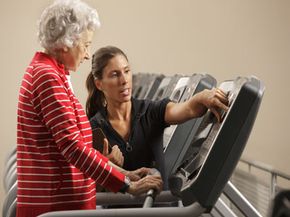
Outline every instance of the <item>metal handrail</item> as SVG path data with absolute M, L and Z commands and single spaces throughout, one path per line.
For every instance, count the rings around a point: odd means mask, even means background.
M 251 171 L 251 167 L 254 167 L 263 171 L 271 174 L 271 180 L 270 187 L 271 189 L 270 196 L 272 200 L 275 196 L 276 192 L 277 181 L 277 177 L 279 177 L 287 180 L 290 181 L 290 175 L 289 175 L 274 168 L 273 167 L 261 162 L 256 161 L 248 159 L 243 157 L 243 158 L 240 159 L 240 162 L 247 164 L 249 169 L 249 173 Z
M 240 159 L 240 161 L 249 165 L 270 173 L 276 174 L 276 175 L 285 179 L 290 180 L 290 175 L 287 174 L 276 169 L 271 166 L 268 165 L 261 162 L 256 161 L 248 159 L 243 157 L 243 158 Z

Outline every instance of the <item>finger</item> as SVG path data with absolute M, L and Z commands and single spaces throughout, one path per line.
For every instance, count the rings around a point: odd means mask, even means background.
M 138 174 L 142 177 L 146 176 L 146 175 L 150 174 L 151 170 L 151 168 L 141 167 L 143 168 L 138 169 Z
M 140 177 L 137 175 L 133 173 L 130 173 L 129 177 L 131 181 L 136 181 L 140 180 Z
M 138 193 L 146 193 L 148 190 L 153 189 L 158 193 L 161 191 L 163 183 L 160 177 L 161 176 L 147 176 L 144 178 L 140 179 L 137 183 Z
M 122 154 L 121 159 L 120 166 L 123 167 L 124 162 L 124 158 Z
M 227 93 L 226 93 L 222 90 L 218 88 L 216 88 L 216 92 L 224 96 L 225 97 L 227 97 Z
M 224 110 L 224 111 L 228 111 L 229 107 L 220 101 L 219 100 L 215 100 L 215 105 L 216 103 L 215 107 L 217 107 Z
M 219 112 L 214 108 L 210 108 L 210 111 L 214 114 L 218 121 L 219 122 L 221 122 L 221 117 Z
M 161 176 L 153 176 L 149 177 L 151 178 L 150 180 L 146 180 L 146 182 L 149 186 L 147 187 L 150 189 L 154 189 L 158 194 L 162 189 L 162 187 L 163 183 L 161 178 L 159 177 Z
M 142 171 L 142 173 L 147 174 L 151 172 L 151 168 L 143 167 L 139 169 L 141 170 L 139 171 Z
M 117 157 L 118 163 L 118 164 L 121 168 L 123 165 L 123 157 L 124 156 L 120 155 Z
M 113 162 L 119 166 L 121 166 L 121 158 L 122 156 L 120 152 L 117 147 L 118 146 L 113 146 L 111 153 L 108 155 L 111 156 L 112 159 L 110 160 L 115 161 Z
M 118 145 L 114 145 L 112 148 L 112 154 L 113 152 L 116 156 L 120 157 L 124 155 L 123 154 L 119 148 Z
M 137 180 L 136 190 L 137 192 L 135 193 L 140 194 L 145 193 L 149 190 L 152 189 L 156 190 L 154 189 L 158 190 L 158 187 L 149 180 L 146 181 L 146 182 L 143 180 L 139 180 L 138 182 Z
M 215 97 L 219 99 L 219 100 L 225 104 L 228 104 L 229 101 L 227 95 L 226 96 L 223 92 L 217 91 L 215 93 Z
M 228 98 L 218 93 L 216 93 L 215 97 L 220 101 L 225 104 L 228 104 L 229 101 Z
M 226 93 L 222 90 L 218 88 L 216 88 L 214 89 L 215 93 L 216 94 L 217 94 L 225 98 L 227 98 L 228 94 Z
M 117 145 L 114 145 L 112 148 L 112 149 L 111 153 L 116 155 L 117 153 L 118 155 L 118 149 Z
M 123 165 L 124 159 L 123 154 L 117 145 L 115 145 L 114 147 L 113 145 L 112 153 L 114 153 L 114 154 L 118 160 L 118 165 L 122 167 Z
M 143 179 L 147 182 L 145 183 L 156 183 L 154 184 L 158 183 L 162 183 L 162 180 L 160 175 L 150 175 L 148 176 L 147 176 Z
M 104 137 L 103 151 L 104 152 L 102 152 L 104 156 L 107 156 L 109 153 L 109 143 L 107 139 L 105 138 Z

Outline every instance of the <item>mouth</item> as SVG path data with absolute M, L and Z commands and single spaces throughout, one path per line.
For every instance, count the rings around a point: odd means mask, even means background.
M 128 96 L 130 93 L 130 88 L 125 88 L 121 90 L 120 93 L 121 95 Z

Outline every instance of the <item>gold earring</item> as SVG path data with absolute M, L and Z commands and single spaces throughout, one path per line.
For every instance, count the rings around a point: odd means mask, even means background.
M 103 106 L 106 107 L 107 106 L 107 102 L 105 98 L 103 100 Z

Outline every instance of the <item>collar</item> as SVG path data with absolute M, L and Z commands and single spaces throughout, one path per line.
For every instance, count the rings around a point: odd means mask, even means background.
M 136 119 L 140 119 L 141 116 L 144 115 L 146 110 L 149 103 L 149 101 L 147 100 L 140 100 L 132 97 L 131 99 L 132 107 L 131 113 L 132 117 L 132 121 L 135 121 Z M 102 121 L 107 120 L 107 109 L 106 107 L 102 107 L 99 111 L 99 112 L 103 118 L 102 117 Z
M 54 66 L 57 70 L 59 72 L 65 75 L 70 75 L 69 71 L 65 69 L 65 68 L 64 64 L 57 62 L 57 60 L 53 57 L 52 56 L 47 54 L 43 52 L 36 52 L 30 64 L 30 67 L 25 71 L 28 71 L 31 66 L 35 65 L 37 63 L 42 63 Z

